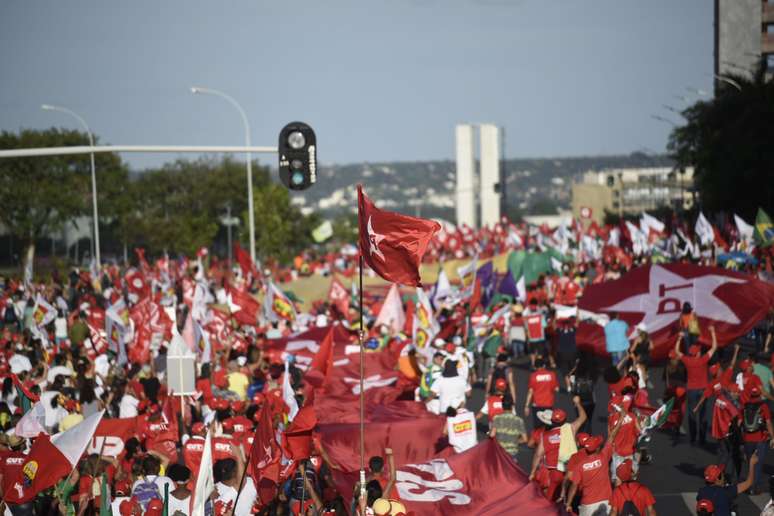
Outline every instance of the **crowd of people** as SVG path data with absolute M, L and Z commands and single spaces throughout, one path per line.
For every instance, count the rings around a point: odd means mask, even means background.
M 638 480 L 638 471 L 653 460 L 647 446 L 652 432 L 661 430 L 694 447 L 717 442 L 718 460 L 704 469 L 705 486 L 698 491 L 695 510 L 704 515 L 730 515 L 740 492 L 761 493 L 770 486 L 762 467 L 774 435 L 768 402 L 774 398 L 774 381 L 769 360 L 774 318 L 764 319 L 744 341 L 719 346 L 714 327 L 703 328 L 690 303 L 684 302 L 664 368 L 654 366 L 654 347 L 645 324 L 633 328 L 612 312 L 604 324 L 605 354 L 595 354 L 575 343 L 582 312 L 576 306 L 588 285 L 616 279 L 653 256 L 625 257 L 577 245 L 575 258 L 544 272 L 524 287 L 523 295 L 482 303 L 475 279 L 459 278 L 443 298 L 431 293 L 431 310 L 421 322 L 413 313 L 423 302 L 409 292 L 399 308 L 411 322 L 397 326 L 381 315 L 388 302 L 381 289 L 368 289 L 362 303 L 344 287 L 345 304 L 333 291 L 306 310 L 269 280 L 271 276 L 338 273 L 354 264 L 350 250 L 310 268 L 309 257 L 300 257 L 291 269 L 259 271 L 241 255 L 239 266 L 211 260 L 204 252 L 192 261 L 161 258 L 151 266 L 140 251 L 135 267 L 106 266 L 97 271 L 76 270 L 38 282 L 0 279 L 0 378 L 0 481 L 6 514 L 195 514 L 199 501 L 207 514 L 411 514 L 397 484 L 395 457 L 390 447 L 367 459 L 365 485 L 343 491 L 339 464 L 332 460 L 316 434 L 302 456 L 289 452 L 287 443 L 303 411 L 320 395 L 309 361 L 274 344 L 313 328 L 338 327 L 353 345 L 362 337 L 371 353 L 389 352 L 404 395 L 444 421 L 449 453 L 462 454 L 489 438 L 518 463 L 524 449 L 533 449 L 531 460 L 519 464 L 527 480 L 559 508 L 580 515 L 655 515 L 658 508 L 650 488 Z M 29 496 L 9 496 L 36 483 L 24 459 L 41 436 L 29 434 L 29 414 L 37 414 L 40 435 L 66 432 L 102 412 L 100 428 L 73 471 Z M 538 249 L 549 240 L 560 246 L 562 238 L 539 228 L 522 233 L 503 227 L 480 234 L 465 231 L 448 235 L 431 246 L 436 255 L 483 258 L 517 245 Z M 196 357 L 195 392 L 174 397 L 168 363 L 170 351 L 187 347 Z M 274 473 L 257 466 L 254 443 L 267 420 L 270 438 L 280 444 Z M 118 446 L 99 435 L 110 424 L 130 421 Z M 198 493 L 199 479 L 211 452 L 213 491 Z M 715 260 L 689 251 L 673 259 L 694 262 Z M 426 341 L 418 343 L 417 328 L 438 325 Z M 559 407 L 562 396 L 573 403 L 570 412 Z M 765 272 L 763 258 L 747 272 Z M 475 401 L 474 391 L 484 391 L 483 404 Z M 711 342 L 700 342 L 702 332 L 711 334 Z

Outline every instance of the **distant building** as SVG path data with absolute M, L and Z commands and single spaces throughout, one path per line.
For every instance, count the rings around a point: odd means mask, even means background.
M 503 195 L 501 166 L 502 158 L 502 131 L 498 126 L 490 124 L 458 124 L 455 131 L 456 145 L 456 224 L 473 227 L 486 226 L 494 226 L 500 219 Z M 476 169 L 475 148 L 475 130 L 478 126 L 480 133 L 480 174 Z
M 715 0 L 715 32 L 714 36 L 715 50 L 714 72 L 716 76 L 737 75 L 750 75 L 763 61 L 770 73 L 774 73 L 774 1 L 756 0 Z M 716 79 L 716 88 L 723 83 L 722 79 Z
M 628 168 L 586 172 L 581 181 L 572 184 L 572 216 L 602 223 L 606 212 L 617 215 L 638 214 L 666 206 L 670 206 L 676 209 L 690 209 L 693 203 L 693 168 L 689 167 L 682 171 L 667 167 L 655 168 Z

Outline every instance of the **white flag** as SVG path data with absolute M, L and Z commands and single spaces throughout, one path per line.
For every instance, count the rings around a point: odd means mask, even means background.
M 284 375 L 282 389 L 284 403 L 289 407 L 288 420 L 292 421 L 299 410 L 296 398 L 290 382 L 289 363 L 286 359 L 284 366 Z
M 436 307 L 452 294 L 452 288 L 449 280 L 442 265 L 441 264 L 438 277 L 432 296 L 432 304 Z
M 37 437 L 39 433 L 47 433 L 44 427 L 46 416 L 46 412 L 43 403 L 37 402 L 30 410 L 19 419 L 14 430 L 14 434 L 20 437 L 29 438 Z
M 734 220 L 741 240 L 753 241 L 754 227 L 746 223 L 742 218 L 737 215 L 734 215 Z
M 402 331 L 405 325 L 405 315 L 399 290 L 397 284 L 393 283 L 384 301 L 375 323 L 377 327 L 381 324 L 385 325 L 390 328 L 396 333 Z
M 205 516 L 205 505 L 214 489 L 213 466 L 211 443 L 211 435 L 208 430 L 206 437 L 198 474 L 197 477 L 195 490 L 193 494 L 194 500 L 191 516 Z
M 695 233 L 699 238 L 702 245 L 711 245 L 714 241 L 715 237 L 713 227 L 707 220 L 704 216 L 700 211 L 695 224 Z

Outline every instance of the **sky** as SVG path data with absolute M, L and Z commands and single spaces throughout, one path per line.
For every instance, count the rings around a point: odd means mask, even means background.
M 319 0 L 163 0 L 102 1 L 8 0 L 0 3 L 0 130 L 78 126 L 67 115 L 40 110 L 41 103 L 64 105 L 84 117 L 102 143 L 129 145 L 242 145 L 245 136 L 238 112 L 220 98 L 189 93 L 194 84 L 227 92 L 243 106 L 251 125 L 253 145 L 275 145 L 282 125 L 298 119 L 309 123 L 317 132 L 318 160 L 321 164 L 454 159 L 454 125 L 463 122 L 490 122 L 505 128 L 505 157 L 548 157 L 664 151 L 671 125 L 651 118 L 653 114 L 680 121 L 662 105 L 681 108 L 698 97 L 691 89 L 711 91 L 713 43 L 712 2 L 705 0 Z M 179 157 L 167 154 L 123 154 L 133 170 L 156 166 Z M 264 156 L 261 160 L 274 166 L 275 157 Z

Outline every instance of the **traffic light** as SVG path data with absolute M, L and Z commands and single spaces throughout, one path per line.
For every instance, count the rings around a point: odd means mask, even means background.
M 278 153 L 279 157 L 279 171 L 280 179 L 286 187 L 292 190 L 304 190 L 316 183 L 317 176 L 316 149 L 316 137 L 312 128 L 304 122 L 291 122 L 282 129 L 279 135 Z

